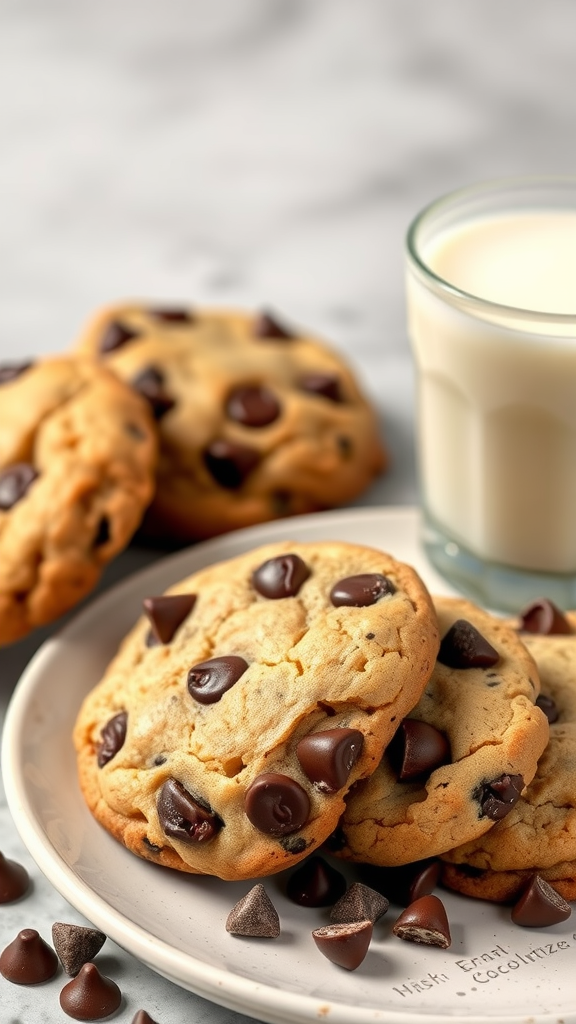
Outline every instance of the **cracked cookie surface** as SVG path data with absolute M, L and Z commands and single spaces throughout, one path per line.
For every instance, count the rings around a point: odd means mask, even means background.
M 428 592 L 412 568 L 379 551 L 351 543 L 285 543 L 266 546 L 200 571 L 159 596 L 146 599 L 147 614 L 135 625 L 100 683 L 85 700 L 75 728 L 80 783 L 89 808 L 102 825 L 137 855 L 176 869 L 236 879 L 272 874 L 297 862 L 326 840 L 338 822 L 349 786 L 372 772 L 397 722 L 416 703 L 430 675 L 439 644 L 436 617 Z
M 116 373 L 147 397 L 156 416 L 160 442 L 157 493 L 144 521 L 145 532 L 158 538 L 183 542 L 209 537 L 229 530 L 292 515 L 316 511 L 345 504 L 364 491 L 377 474 L 386 468 L 387 458 L 375 413 L 343 358 L 319 340 L 288 329 L 269 316 L 228 311 L 193 309 L 156 309 L 135 303 L 105 308 L 89 323 L 78 342 L 78 349 L 108 364 Z
M 33 364 L 0 368 L 0 644 L 11 643 L 69 610 L 93 588 L 107 562 L 126 546 L 137 528 L 153 493 L 157 444 L 154 423 L 147 403 L 107 370 L 88 359 L 62 358 L 46 359 Z

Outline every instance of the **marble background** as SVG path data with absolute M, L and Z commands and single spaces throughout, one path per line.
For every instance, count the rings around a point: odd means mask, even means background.
M 67 349 L 95 306 L 115 298 L 138 297 L 165 301 L 271 306 L 324 335 L 352 359 L 380 413 L 393 458 L 392 470 L 363 497 L 362 503 L 409 504 L 417 500 L 413 434 L 413 376 L 404 318 L 403 239 L 410 220 L 426 202 L 453 188 L 487 178 L 513 174 L 574 173 L 576 126 L 576 5 L 570 0 L 259 0 L 103 0 L 4 0 L 0 13 L 0 259 L 0 360 Z M 181 991 L 114 949 L 121 985 L 131 996 L 117 1021 L 128 1024 L 140 1004 L 162 1024 L 186 1021 L 239 1024 L 243 1018 Z M 34 901 L 0 909 L 0 946 L 20 928 L 79 918 L 43 880 L 19 842 L 0 791 L 0 850 L 28 864 L 35 877 Z M 1 1024 L 54 1024 L 68 1019 L 42 989 L 20 989 L 0 979 Z M 0 712 L 4 709 L 19 672 L 40 637 L 0 655 Z

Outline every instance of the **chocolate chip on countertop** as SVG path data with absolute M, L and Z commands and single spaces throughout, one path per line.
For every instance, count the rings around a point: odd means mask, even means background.
M 109 1016 L 120 1007 L 122 1000 L 121 991 L 114 981 L 102 975 L 96 965 L 92 963 L 86 963 L 82 967 L 76 977 L 66 984 L 60 992 L 60 1004 L 65 1013 L 75 1019 L 83 1021 L 99 1020 Z
M 363 747 L 364 737 L 361 731 L 347 728 L 337 728 L 307 735 L 300 740 L 296 749 L 297 756 L 303 771 L 316 788 L 322 792 L 333 793 L 345 786 L 351 771 L 359 756 Z
M 526 927 L 545 928 L 563 921 L 571 916 L 571 907 L 550 884 L 539 875 L 535 873 L 511 912 L 511 918 L 514 923 Z
M 232 420 L 248 427 L 264 427 L 275 421 L 280 414 L 280 405 L 275 395 L 267 387 L 254 385 L 237 387 L 229 394 L 226 404 L 226 414 Z
M 192 667 L 188 673 L 187 684 L 190 695 L 198 702 L 202 704 L 211 704 L 220 700 L 224 693 L 232 687 L 241 677 L 249 666 L 244 658 L 234 655 L 213 658 Z
M 493 667 L 499 660 L 499 654 L 480 632 L 468 620 L 458 619 L 450 628 L 442 640 L 437 660 L 448 667 L 461 669 Z
M 268 835 L 281 836 L 297 831 L 306 823 L 311 805 L 307 793 L 294 779 L 280 773 L 264 773 L 256 778 L 248 789 L 245 796 L 245 812 L 252 825 L 260 831 Z
M 276 938 L 280 933 L 280 923 L 278 914 L 262 884 L 258 882 L 245 896 L 240 899 L 229 913 L 226 923 L 226 929 L 229 933 L 237 935 L 267 938 Z
M 369 886 L 375 889 L 394 903 L 403 906 L 407 906 L 422 896 L 430 894 L 438 884 L 441 872 L 441 862 L 435 858 L 413 862 L 397 867 L 383 867 L 367 864 L 361 865 L 361 876 Z
M 106 934 L 96 929 L 80 925 L 56 922 L 52 926 L 52 939 L 54 947 L 65 972 L 71 976 L 75 976 L 84 964 L 93 960 L 106 941 Z
M 373 931 L 372 921 L 366 921 L 343 923 L 333 923 L 313 931 L 312 935 L 319 951 L 328 959 L 335 964 L 348 970 L 355 970 L 361 964 L 365 957 L 369 947 Z
M 346 606 L 363 607 L 372 605 L 386 595 L 395 593 L 396 587 L 390 579 L 378 573 L 364 573 L 342 579 L 333 586 L 330 593 L 330 600 L 335 607 Z
M 360 882 L 354 882 L 334 905 L 330 914 L 330 920 L 334 923 L 347 923 L 368 920 L 374 923 L 385 914 L 389 907 L 389 900 L 379 892 Z
M 117 321 L 112 321 L 106 328 L 100 340 L 99 349 L 101 353 L 106 353 L 114 351 L 121 347 L 131 340 L 139 336 L 140 332 Z
M 57 973 L 59 963 L 56 954 L 35 929 L 28 928 L 20 931 L 16 937 L 0 954 L 0 973 L 7 980 L 16 984 L 27 985 L 39 984 L 49 980 Z
M 437 896 L 430 894 L 421 897 L 408 906 L 397 919 L 392 929 L 393 934 L 404 940 L 430 945 L 438 946 L 445 949 L 451 945 L 451 934 L 448 920 L 443 903 Z
M 143 602 L 144 611 L 150 622 L 154 638 L 161 644 L 167 644 L 172 640 L 176 632 L 193 609 L 197 598 L 197 594 L 187 593 L 179 594 L 158 596 L 145 598 Z
M 498 778 L 488 783 L 483 784 L 479 789 L 474 792 L 473 796 L 480 801 L 482 816 L 486 816 L 495 821 L 500 820 L 506 816 L 515 805 L 520 797 L 524 786 L 524 781 L 521 775 L 504 774 Z
M 8 510 L 24 497 L 33 481 L 37 478 L 38 474 L 34 467 L 28 463 L 17 463 L 0 471 L 0 510 Z
M 270 313 L 262 312 L 255 320 L 253 326 L 253 335 L 257 338 L 264 339 L 285 340 L 289 340 L 293 338 L 293 334 L 274 317 Z
M 563 612 L 559 610 L 553 602 L 545 598 L 536 600 L 522 610 L 519 617 L 519 627 L 521 631 L 542 635 L 563 634 L 569 634 L 573 631 Z
M 127 727 L 128 714 L 124 711 L 120 712 L 108 721 L 101 731 L 101 741 L 97 753 L 97 761 L 98 767 L 102 768 L 113 758 L 123 745 L 125 740 Z
M 205 465 L 216 482 L 225 489 L 235 490 L 241 487 L 245 480 L 258 464 L 260 460 L 260 453 L 255 449 L 245 445 L 217 439 L 212 442 L 205 451 L 203 456 Z
M 346 889 L 346 880 L 341 873 L 321 857 L 317 856 L 312 856 L 303 863 L 292 873 L 287 882 L 286 891 L 288 898 L 300 906 L 311 907 L 323 907 L 333 905 L 344 893 Z
M 151 1018 L 149 1014 L 145 1010 L 140 1009 L 136 1013 L 133 1018 L 131 1024 L 157 1024 L 157 1022 Z
M 386 753 L 397 776 L 400 781 L 409 781 L 429 775 L 435 769 L 451 761 L 450 747 L 445 735 L 429 723 L 408 718 L 403 720 L 387 748 Z
M 252 584 L 258 593 L 269 599 L 279 599 L 296 596 L 304 582 L 309 578 L 311 571 L 305 563 L 298 555 L 290 553 L 271 558 L 260 565 L 252 574 Z
M 5 904 L 18 900 L 28 891 L 30 884 L 30 880 L 27 870 L 21 865 L 15 861 L 7 858 L 0 851 L 0 904 Z
M 157 810 L 161 827 L 166 835 L 188 844 L 202 843 L 206 844 L 216 836 L 223 824 L 220 818 L 207 805 L 203 805 L 188 792 L 180 782 L 173 778 L 167 780 L 161 788 L 157 803 Z

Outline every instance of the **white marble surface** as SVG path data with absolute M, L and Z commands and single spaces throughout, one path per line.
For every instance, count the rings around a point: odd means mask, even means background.
M 393 457 L 393 469 L 362 498 L 363 503 L 408 504 L 417 500 L 413 439 L 413 379 L 404 319 L 402 247 L 407 224 L 424 203 L 455 187 L 502 174 L 574 173 L 576 7 L 572 0 L 435 0 L 118 0 L 5 0 L 0 13 L 0 224 L 0 361 L 66 349 L 93 308 L 110 299 L 130 297 L 274 307 L 326 336 L 351 358 L 378 408 Z M 239 1024 L 246 1019 L 165 982 L 110 943 L 101 963 L 122 987 L 125 997 L 118 1024 L 129 1024 L 140 1006 L 161 1024 Z M 81 920 L 43 879 L 19 841 L 0 789 L 0 850 L 29 866 L 35 884 L 30 897 L 0 909 L 1 948 L 23 927 L 36 927 L 48 937 L 53 920 Z M 57 1024 L 69 1020 L 58 1006 L 59 981 L 37 988 L 17 988 L 0 977 L 0 1024 Z M 0 716 L 19 673 L 42 636 L 0 653 Z M 125 556 L 106 581 L 152 556 L 136 549 Z

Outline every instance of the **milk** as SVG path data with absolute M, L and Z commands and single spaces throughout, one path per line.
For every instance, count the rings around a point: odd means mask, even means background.
M 426 513 L 445 533 L 479 559 L 525 570 L 562 574 L 576 573 L 576 209 L 519 210 L 471 218 L 421 239 L 418 256 L 433 274 L 409 260 L 407 279 L 408 325 L 418 369 L 418 441 L 423 498 Z

